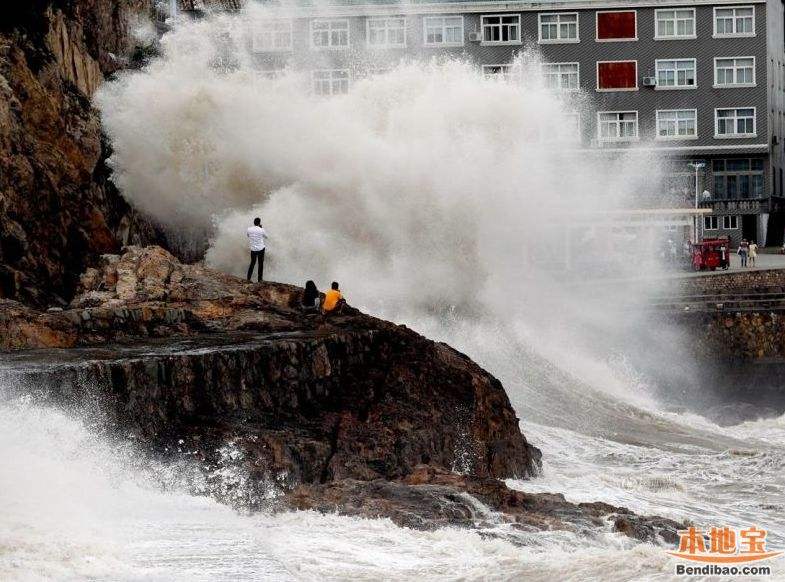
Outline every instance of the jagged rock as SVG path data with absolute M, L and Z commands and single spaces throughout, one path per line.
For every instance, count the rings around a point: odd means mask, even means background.
M 109 172 L 104 162 L 110 152 L 102 139 L 99 115 L 91 106 L 90 98 L 105 76 L 118 68 L 111 54 L 123 54 L 131 50 L 130 19 L 149 5 L 142 0 L 77 0 L 66 2 L 9 2 L 0 19 L 0 298 L 14 299 L 39 307 L 65 303 L 73 295 L 78 275 L 102 253 L 119 252 L 121 243 L 160 241 L 161 237 L 154 227 L 131 210 L 108 180 Z
M 146 439 L 165 441 L 183 436 L 205 433 L 204 443 L 232 440 L 271 471 L 314 480 L 395 478 L 407 475 L 420 462 L 496 477 L 531 475 L 539 465 L 539 451 L 527 443 L 501 384 L 467 357 L 444 345 L 432 342 L 409 329 L 367 316 L 347 306 L 342 314 L 326 317 L 306 315 L 298 308 L 301 288 L 274 283 L 254 284 L 201 266 L 182 264 L 160 247 L 128 247 L 120 257 L 104 256 L 100 269 L 91 270 L 80 279 L 82 287 L 67 311 L 46 314 L 47 322 L 58 321 L 71 332 L 68 345 L 103 345 L 119 338 L 131 343 L 150 336 L 191 337 L 206 344 L 208 349 L 121 359 L 90 356 L 78 373 L 94 373 L 106 393 L 100 396 L 120 423 L 135 430 Z M 313 466 L 314 451 L 320 451 L 318 466 Z M 66 392 L 68 399 L 80 392 L 75 388 Z
M 321 484 L 301 485 L 283 499 L 284 506 L 366 517 L 385 517 L 402 526 L 420 529 L 433 529 L 446 526 L 475 527 L 505 522 L 526 530 L 570 530 L 592 535 L 596 530 L 609 526 L 614 530 L 641 541 L 657 543 L 677 541 L 677 533 L 684 525 L 665 518 L 639 516 L 626 509 L 602 503 L 569 504 L 561 494 L 531 494 L 511 489 L 499 480 L 449 472 L 427 465 L 421 465 L 405 478 L 393 481 L 378 479 L 371 481 L 348 479 Z
M 297 308 L 302 289 L 277 283 L 252 284 L 198 265 L 182 265 L 169 253 L 157 247 L 127 247 L 122 255 L 107 255 L 81 279 L 79 294 L 65 311 L 40 314 L 11 302 L 0 303 L 0 329 L 33 327 L 38 331 L 4 347 L 59 345 L 83 346 L 46 356 L 52 368 L 35 366 L 24 372 L 27 385 L 35 385 L 51 402 L 101 404 L 107 421 L 162 455 L 185 449 L 211 474 L 224 463 L 223 452 L 230 445 L 236 469 L 250 476 L 239 496 L 253 509 L 268 503 L 253 496 L 273 483 L 279 494 L 276 506 L 392 519 L 402 525 L 427 529 L 447 525 L 474 527 L 481 521 L 500 520 L 525 530 L 564 529 L 581 532 L 614 530 L 643 541 L 673 541 L 678 524 L 665 519 L 643 517 L 603 503 L 571 504 L 558 494 L 529 494 L 509 489 L 499 478 L 532 476 L 540 466 L 540 451 L 527 442 L 501 384 L 467 357 L 444 344 L 432 342 L 409 329 L 362 314 L 348 306 L 340 316 L 307 316 Z M 14 356 L 20 360 L 39 357 L 29 351 Z
M 60 312 L 38 313 L 16 302 L 0 299 L 0 349 L 11 349 L 45 347 L 70 347 L 76 344 L 78 327 Z

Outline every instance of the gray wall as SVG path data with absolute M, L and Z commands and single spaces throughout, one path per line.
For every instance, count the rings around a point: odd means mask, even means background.
M 767 104 L 767 33 L 765 4 L 756 4 L 756 37 L 713 39 L 713 10 L 711 6 L 697 6 L 696 11 L 697 38 L 693 40 L 654 41 L 654 8 L 638 8 L 638 42 L 595 42 L 595 10 L 579 10 L 580 43 L 537 45 L 537 12 L 522 12 L 521 19 L 524 39 L 539 48 L 545 60 L 552 62 L 580 62 L 580 84 L 599 110 L 637 110 L 639 114 L 639 132 L 642 139 L 655 136 L 655 110 L 660 109 L 694 108 L 698 110 L 698 139 L 654 142 L 654 146 L 665 147 L 720 146 L 769 143 L 769 108 Z M 297 19 L 294 25 L 295 47 L 292 52 L 268 56 L 272 61 L 282 63 L 290 59 L 302 66 L 313 68 L 351 68 L 356 76 L 371 68 L 382 68 L 398 62 L 402 58 L 418 58 L 445 55 L 468 58 L 480 64 L 509 63 L 522 45 L 485 46 L 467 40 L 469 33 L 480 30 L 480 14 L 464 14 L 465 43 L 463 47 L 447 48 L 423 47 L 423 16 L 409 14 L 407 18 L 407 49 L 366 50 L 366 17 L 350 18 L 350 49 L 313 51 L 309 47 L 309 19 Z M 642 86 L 642 77 L 655 75 L 656 58 L 697 58 L 697 88 L 682 90 L 660 90 Z M 713 58 L 724 56 L 756 56 L 756 88 L 713 89 Z M 714 139 L 714 109 L 718 107 L 756 107 L 756 139 Z M 639 91 L 596 92 L 596 64 L 597 60 L 638 60 Z M 582 118 L 587 140 L 596 137 L 596 120 L 592 114 Z

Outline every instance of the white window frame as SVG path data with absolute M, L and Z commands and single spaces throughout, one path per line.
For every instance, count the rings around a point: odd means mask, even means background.
M 622 59 L 624 60 L 596 61 L 596 92 L 620 92 L 637 91 L 639 90 L 638 65 L 638 61 L 634 60 Z M 614 63 L 626 63 L 629 62 L 635 62 L 635 80 L 636 84 L 634 88 L 599 88 L 600 79 L 599 70 L 601 64 Z
M 657 83 L 655 86 L 655 90 L 691 90 L 697 88 L 697 62 L 695 58 L 664 58 L 664 59 L 655 59 L 655 78 L 657 79 Z M 691 61 L 693 66 L 693 76 L 695 83 L 692 85 L 660 85 L 659 78 L 659 64 L 663 62 L 678 62 Z M 678 82 L 678 69 L 672 69 L 676 72 L 675 77 L 675 81 Z
M 683 7 L 673 7 L 675 8 L 656 9 L 654 22 L 655 28 L 654 40 L 680 40 L 697 39 L 697 21 L 695 8 Z M 684 20 L 676 17 L 676 11 L 689 11 L 692 13 L 693 31 L 692 35 L 679 35 L 677 31 L 679 20 Z M 661 35 L 658 30 L 659 14 L 665 12 L 674 12 L 674 35 Z
M 738 215 L 723 215 L 722 218 L 722 230 L 739 230 L 739 224 Z M 735 223 L 735 226 L 732 224 Z
M 555 44 L 578 43 L 580 42 L 580 18 L 578 12 L 551 12 L 547 13 L 538 13 L 538 44 Z M 542 33 L 542 28 L 543 24 L 542 19 L 543 16 L 556 16 L 560 19 L 556 21 L 557 33 L 557 38 L 553 39 L 544 39 Z M 575 38 L 562 38 L 560 33 L 561 29 L 561 16 L 575 16 L 576 34 Z
M 639 124 L 639 112 L 636 110 L 625 110 L 623 111 L 597 111 L 596 115 L 597 125 L 597 139 L 598 143 L 610 143 L 631 142 L 638 141 L 640 133 Z M 635 136 L 608 138 L 602 137 L 601 126 L 601 115 L 606 114 L 627 114 L 630 113 L 635 113 Z M 621 122 L 617 120 L 615 124 L 620 125 Z
M 442 15 L 437 15 L 425 16 L 423 19 L 423 47 L 457 47 L 464 46 L 465 42 L 465 20 L 463 14 L 444 14 Z M 447 18 L 461 18 L 461 41 L 456 43 L 450 42 L 444 42 L 438 43 L 428 42 L 427 38 L 428 32 L 428 21 L 431 20 L 441 19 L 443 20 Z M 442 31 L 444 34 L 445 26 L 442 23 Z
M 498 79 L 506 81 L 516 80 L 520 80 L 520 69 L 516 63 L 497 63 L 493 64 L 482 64 L 482 73 L 484 78 L 489 79 Z M 492 68 L 502 68 L 499 73 L 488 72 Z
M 256 53 L 269 52 L 284 52 L 291 51 L 293 47 L 293 25 L 292 20 L 283 18 L 279 19 L 274 18 L 257 21 L 253 26 L 252 47 L 252 51 Z M 275 46 L 275 35 L 282 32 L 288 32 L 288 46 Z M 257 39 L 260 34 L 270 34 L 272 42 L 270 46 L 265 45 L 259 46 L 257 43 Z M 284 23 L 288 25 L 288 31 L 275 30 L 275 25 Z M 264 28 L 269 26 L 269 30 Z
M 366 21 L 366 44 L 369 49 L 379 49 L 402 48 L 406 48 L 407 44 L 407 22 L 405 16 L 380 16 L 378 17 L 368 17 Z M 381 44 L 371 44 L 371 24 L 375 21 L 384 21 L 385 24 L 383 28 L 385 32 L 385 43 Z M 403 43 L 389 43 L 390 30 L 398 30 L 388 25 L 390 20 L 398 20 L 402 21 L 403 39 Z
M 735 6 L 731 5 L 729 6 L 715 6 L 713 9 L 713 38 L 727 38 L 752 37 L 756 35 L 756 16 L 755 5 L 747 5 Z M 717 10 L 730 10 L 734 10 L 733 23 L 734 21 L 734 33 L 717 33 Z M 736 32 L 737 23 L 735 11 L 739 9 L 752 9 L 752 32 L 748 33 L 742 33 Z
M 704 219 L 703 230 L 708 231 L 714 231 L 719 229 L 719 223 L 718 216 L 714 215 L 707 215 L 703 217 Z
M 315 18 L 310 21 L 309 29 L 310 33 L 310 45 L 312 50 L 343 50 L 348 49 L 351 45 L 351 24 L 349 19 L 343 18 Z M 314 44 L 314 25 L 318 23 L 321 24 L 325 24 L 338 23 L 338 22 L 346 24 L 346 44 L 336 45 L 338 44 L 332 44 L 332 32 L 331 28 L 328 28 L 328 45 L 322 46 Z
M 563 73 L 559 72 L 555 73 L 559 78 L 559 86 L 552 89 L 562 92 L 572 92 L 579 91 L 581 86 L 580 83 L 580 62 L 554 62 L 552 63 L 542 63 L 541 68 L 541 72 L 544 81 L 546 76 L 550 76 L 554 73 L 549 74 L 545 72 L 547 67 L 559 67 L 567 65 L 574 65 L 576 68 L 575 75 L 576 73 L 576 86 L 566 88 L 561 86 L 561 76 Z
M 755 56 L 731 56 L 727 57 L 715 57 L 713 61 L 714 78 L 713 87 L 716 88 L 742 88 L 755 87 L 757 83 L 756 73 L 757 61 Z M 720 60 L 736 60 L 738 59 L 752 59 L 752 83 L 743 83 L 721 84 L 718 83 L 718 69 L 717 62 Z M 733 71 L 734 69 L 734 79 L 736 76 L 736 71 L 742 67 L 737 67 L 734 62 Z
M 691 140 L 698 139 L 698 126 L 697 109 L 665 109 L 661 110 L 656 110 L 655 117 L 655 139 L 664 141 L 683 140 Z M 661 114 L 685 112 L 685 111 L 689 111 L 693 113 L 693 117 L 695 129 L 695 133 L 691 135 L 678 135 L 678 128 L 679 120 L 675 120 L 677 133 L 676 135 L 671 135 L 661 136 L 659 130 L 660 128 Z
M 482 39 L 480 43 L 481 46 L 517 45 L 522 45 L 522 36 L 521 13 L 497 13 L 495 14 L 485 14 L 480 16 L 480 33 Z M 505 24 L 500 21 L 499 27 L 512 26 L 516 27 L 518 39 L 505 41 L 504 40 L 494 41 L 485 41 L 485 31 L 486 25 L 483 21 L 487 18 L 500 18 L 500 19 L 506 17 L 513 17 L 517 19 L 517 25 Z M 487 25 L 490 26 L 498 26 L 496 25 Z
M 633 9 L 622 9 L 618 10 L 600 10 L 595 12 L 595 42 L 631 42 L 638 41 L 638 27 L 637 10 Z M 599 39 L 598 32 L 599 34 L 599 15 L 608 13 L 635 13 L 635 34 L 633 38 L 613 39 Z
M 731 107 L 714 108 L 714 139 L 745 139 L 757 137 L 757 107 L 752 107 L 737 106 Z M 741 134 L 736 133 L 732 134 L 719 134 L 718 130 L 719 126 L 719 121 L 718 112 L 721 110 L 732 110 L 737 111 L 740 109 L 751 109 L 753 112 L 753 133 Z M 738 116 L 734 116 L 732 119 L 737 120 Z
M 347 93 L 351 87 L 351 73 L 349 69 L 316 69 L 311 72 L 312 88 L 313 94 L 323 97 L 328 97 L 338 95 L 343 95 Z M 331 85 L 330 93 L 321 93 L 316 90 L 316 77 L 318 73 L 331 73 L 331 77 L 329 81 Z M 346 93 L 342 92 L 334 92 L 332 89 L 332 84 L 334 80 L 332 78 L 332 74 L 337 72 L 346 72 L 346 77 L 347 89 Z

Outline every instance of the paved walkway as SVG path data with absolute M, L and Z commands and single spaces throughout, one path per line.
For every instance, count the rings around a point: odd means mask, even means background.
M 785 255 L 779 254 L 774 248 L 771 252 L 759 253 L 754 267 L 749 266 L 745 268 L 741 268 L 740 258 L 734 251 L 731 255 L 731 265 L 728 270 L 724 270 L 692 272 L 685 271 L 681 276 L 688 277 L 712 276 L 726 274 L 732 272 L 738 272 L 777 269 L 785 269 Z

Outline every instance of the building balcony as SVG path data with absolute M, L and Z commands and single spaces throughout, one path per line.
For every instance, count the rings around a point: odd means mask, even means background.
M 716 213 L 739 214 L 755 214 L 763 212 L 769 212 L 770 203 L 768 197 L 764 198 L 752 199 L 720 200 L 704 200 L 700 202 L 700 207 L 712 209 Z

